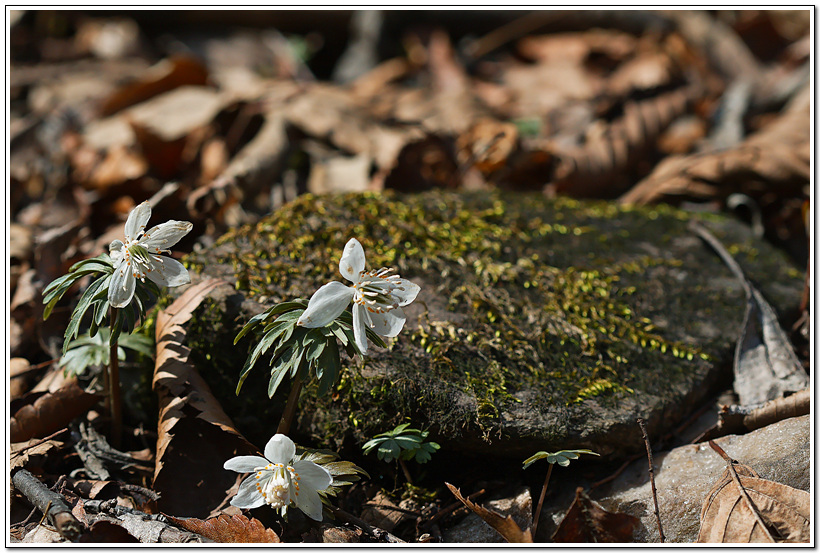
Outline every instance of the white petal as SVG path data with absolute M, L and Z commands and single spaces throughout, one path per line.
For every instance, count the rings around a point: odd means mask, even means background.
M 420 291 L 420 287 L 416 284 L 406 279 L 400 279 L 398 287 L 392 291 L 392 295 L 398 302 L 400 306 L 405 306 L 414 301 Z
M 192 223 L 185 221 L 178 221 L 172 220 L 154 227 L 147 231 L 139 242 L 152 253 L 157 253 L 162 250 L 166 250 L 173 246 L 182 238 L 190 232 L 193 227 Z
M 256 490 L 256 479 L 252 476 L 244 481 L 240 486 L 236 495 L 231 499 L 230 504 L 237 507 L 247 509 L 252 509 L 261 506 L 265 504 L 265 499 L 263 495 Z
M 367 349 L 367 340 L 365 326 L 367 322 L 367 312 L 363 306 L 357 303 L 353 308 L 353 327 L 355 340 L 362 354 L 366 353 Z
M 321 501 L 317 492 L 308 486 L 300 486 L 299 495 L 294 495 L 295 502 L 296 506 L 312 519 L 321 522 L 323 518 L 322 505 Z
M 401 308 L 395 308 L 385 313 L 370 313 L 369 316 L 371 324 L 370 328 L 378 334 L 387 337 L 394 337 L 400 332 L 404 325 L 406 320 L 406 316 Z
M 122 308 L 128 305 L 133 297 L 136 286 L 136 279 L 132 273 L 130 265 L 123 260 L 119 264 L 115 266 L 114 272 L 109 283 L 108 300 L 111 306 L 115 308 Z
M 109 248 L 109 254 L 111 258 L 113 265 L 116 266 L 123 260 L 124 254 L 123 250 L 124 246 L 123 242 L 119 240 L 115 240 L 110 243 Z
M 152 270 L 144 275 L 148 278 L 159 285 L 169 287 L 175 287 L 190 283 L 190 277 L 187 270 L 182 263 L 169 257 L 161 256 L 162 262 L 156 260 L 152 265 Z
M 149 203 L 145 201 L 132 210 L 129 215 L 126 222 L 124 231 L 125 235 L 128 240 L 135 240 L 140 232 L 144 230 L 151 215 L 151 208 Z
M 353 289 L 339 282 L 331 282 L 318 289 L 310 299 L 307 308 L 297 321 L 297 325 L 303 326 L 307 328 L 319 328 L 329 324 L 345 310 L 355 293 Z
M 356 238 L 351 238 L 347 243 L 344 249 L 339 265 L 340 272 L 343 277 L 351 282 L 358 283 L 360 273 L 364 271 L 365 265 L 365 256 L 363 248 Z
M 323 490 L 329 487 L 332 482 L 332 476 L 327 469 L 311 461 L 305 460 L 300 460 L 293 463 L 293 468 L 300 477 L 300 486 L 308 485 L 314 490 Z
M 296 450 L 294 442 L 290 438 L 283 434 L 275 434 L 266 445 L 264 452 L 266 458 L 271 462 L 275 463 L 288 464 L 294 457 Z
M 266 466 L 270 462 L 266 459 L 259 456 L 237 456 L 225 462 L 223 468 L 227 470 L 232 470 L 241 473 L 245 473 L 254 472 Z

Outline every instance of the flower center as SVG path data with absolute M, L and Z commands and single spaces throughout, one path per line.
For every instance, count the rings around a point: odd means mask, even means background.
M 290 490 L 292 485 L 294 489 L 294 493 L 298 498 L 299 492 L 299 482 L 300 478 L 297 472 L 290 466 L 286 466 L 279 463 L 271 463 L 263 469 L 258 471 L 255 477 L 257 480 L 256 486 L 257 490 L 264 498 L 267 504 L 274 508 L 278 508 L 287 506 L 291 503 Z
M 393 291 L 399 287 L 400 277 L 396 274 L 391 274 L 394 269 L 390 268 L 383 268 L 378 270 L 362 272 L 358 283 L 353 286 L 355 293 L 353 301 L 364 306 L 369 312 L 384 313 L 398 307 L 398 302 L 393 296 Z

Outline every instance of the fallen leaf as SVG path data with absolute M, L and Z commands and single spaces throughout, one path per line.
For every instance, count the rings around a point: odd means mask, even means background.
M 585 494 L 583 488 L 576 488 L 576 498 L 552 538 L 555 543 L 626 543 L 631 542 L 633 533 L 640 524 L 640 519 L 624 513 L 612 513 L 607 511 Z
M 510 543 L 534 543 L 529 528 L 523 531 L 521 529 L 511 516 L 504 517 L 498 513 L 480 506 L 463 497 L 459 490 L 452 485 L 445 482 L 449 490 L 466 506 L 480 517 Z
M 225 513 L 216 517 L 203 520 L 195 518 L 182 518 L 168 517 L 173 523 L 191 532 L 199 534 L 216 542 L 223 543 L 281 543 L 279 536 L 272 530 L 266 527 L 258 520 L 254 518 L 249 519 L 242 514 L 230 516 Z
M 770 543 L 774 542 L 807 543 L 811 540 L 810 525 L 811 496 L 808 492 L 762 478 L 751 468 L 728 459 L 729 464 L 722 476 L 708 494 L 701 511 L 701 524 L 697 543 Z
M 32 439 L 25 442 L 12 443 L 10 449 L 10 471 L 19 468 L 24 468 L 30 471 L 35 466 L 39 467 L 45 462 L 49 454 L 65 447 L 65 443 L 54 439 L 45 440 L 39 439 Z
M 742 406 L 758 405 L 778 398 L 789 392 L 796 392 L 808 387 L 809 379 L 798 358 L 790 341 L 779 324 L 776 312 L 744 274 L 741 267 L 715 237 L 699 223 L 692 222 L 689 227 L 715 251 L 743 285 L 747 298 L 747 304 L 740 335 L 736 345 L 734 363 L 734 388 L 738 395 Z
M 146 71 L 140 80 L 128 84 L 118 89 L 105 100 L 101 108 L 102 115 L 107 116 L 120 110 L 181 86 L 188 85 L 206 85 L 208 77 L 207 69 L 200 61 L 188 56 L 174 56 L 160 62 Z
M 75 418 L 89 410 L 102 398 L 98 395 L 89 393 L 80 388 L 74 378 L 52 393 L 48 393 L 37 398 L 32 404 L 26 405 L 17 410 L 10 421 L 9 430 L 9 438 L 12 443 L 25 441 L 35 437 L 43 437 L 63 428 Z
M 727 198 L 733 193 L 739 192 L 756 199 L 772 194 L 778 197 L 800 196 L 810 179 L 810 163 L 811 157 L 809 127 L 810 94 L 807 86 L 805 91 L 796 95 L 777 120 L 758 131 L 736 146 L 727 150 L 684 156 L 669 156 L 659 163 L 652 172 L 619 199 L 620 203 L 641 205 L 661 201 L 679 201 L 683 199 L 702 201 Z
M 186 332 L 184 326 L 196 308 L 210 292 L 220 286 L 232 287 L 217 279 L 209 279 L 189 288 L 167 308 L 158 313 L 156 325 L 156 363 L 152 386 L 159 396 L 159 416 L 156 464 L 152 489 L 161 495 L 157 505 L 161 511 L 194 516 L 205 516 L 225 499 L 226 492 L 235 484 L 236 474 L 221 468 L 225 461 L 234 456 L 244 454 L 258 454 L 257 449 L 238 432 L 194 366 L 189 361 L 190 349 L 184 345 Z

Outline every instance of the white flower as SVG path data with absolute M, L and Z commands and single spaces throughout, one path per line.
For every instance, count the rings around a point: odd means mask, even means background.
M 353 299 L 354 304 L 352 312 L 355 341 L 362 353 L 367 351 L 366 325 L 381 336 L 394 337 L 402 330 L 406 317 L 401 307 L 410 304 L 419 293 L 420 287 L 412 282 L 392 273 L 392 269 L 383 268 L 378 270 L 365 272 L 365 257 L 363 248 L 356 238 L 351 238 L 346 245 L 339 264 L 341 275 L 354 285 L 347 286 L 339 282 L 331 282 L 318 289 L 309 300 L 308 306 L 297 322 L 301 327 L 314 328 L 326 326 L 342 313 Z
M 265 457 L 255 456 L 238 456 L 226 461 L 223 468 L 242 473 L 252 472 L 256 473 L 244 481 L 230 503 L 238 508 L 251 509 L 267 504 L 274 508 L 281 509 L 282 515 L 286 514 L 287 507 L 293 504 L 311 518 L 318 521 L 322 521 L 322 505 L 318 492 L 327 489 L 332 482 L 332 476 L 326 469 L 309 460 L 296 460 L 294 441 L 282 434 L 276 434 L 268 442 L 264 451 Z
M 171 258 L 158 255 L 162 253 L 170 253 L 169 247 L 173 246 L 193 228 L 192 223 L 183 221 L 169 221 L 156 226 L 145 233 L 145 227 L 151 215 L 151 208 L 148 202 L 143 202 L 130 212 L 125 225 L 125 243 L 115 239 L 109 246 L 110 255 L 114 264 L 114 272 L 108 289 L 108 300 L 112 307 L 119 308 L 127 306 L 133 297 L 138 277 L 143 283 L 147 277 L 158 285 L 173 287 L 189 283 L 190 278 L 186 269 L 181 263 Z

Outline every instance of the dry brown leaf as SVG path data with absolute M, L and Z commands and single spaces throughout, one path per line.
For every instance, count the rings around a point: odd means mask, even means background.
M 484 118 L 475 122 L 466 132 L 461 134 L 456 141 L 457 158 L 461 166 L 466 167 L 473 165 L 481 172 L 487 174 L 498 170 L 506 164 L 510 156 L 518 148 L 518 131 L 515 125 L 490 119 Z
M 640 519 L 626 513 L 612 513 L 607 511 L 587 496 L 579 486 L 576 490 L 576 498 L 552 538 L 553 542 L 562 543 L 626 543 L 631 542 L 633 533 L 640 524 Z
M 148 69 L 140 80 L 126 85 L 120 88 L 106 99 L 101 108 L 102 115 L 107 116 L 127 107 L 146 100 L 160 94 L 184 85 L 206 85 L 208 78 L 208 72 L 204 65 L 197 60 L 187 56 L 173 56 Z
M 632 183 L 626 177 L 626 170 L 640 160 L 643 153 L 669 124 L 685 112 L 691 102 L 699 97 L 704 91 L 699 84 L 693 83 L 642 101 L 627 101 L 623 107 L 623 115 L 610 125 L 590 128 L 583 146 L 568 148 L 556 145 L 553 152 L 560 160 L 555 170 L 552 186 L 559 192 L 575 197 L 611 197 L 620 193 Z
M 187 199 L 188 211 L 199 217 L 214 217 L 227 206 L 246 197 L 253 197 L 263 184 L 274 182 L 278 179 L 288 153 L 290 144 L 287 135 L 283 116 L 269 112 L 265 117 L 263 125 L 256 134 L 227 165 L 222 173 L 211 182 L 194 190 Z
M 235 484 L 236 474 L 222 468 L 225 461 L 239 454 L 258 454 L 257 450 L 236 429 L 194 366 L 189 361 L 190 349 L 184 345 L 186 331 L 184 326 L 196 308 L 210 292 L 222 285 L 234 292 L 223 280 L 209 279 L 189 288 L 166 309 L 158 313 L 156 325 L 157 349 L 153 385 L 160 403 L 156 464 L 152 488 L 161 495 L 157 507 L 164 512 L 187 516 L 205 516 L 225 499 L 226 492 Z M 208 486 L 201 486 L 202 481 L 208 481 Z
M 181 518 L 169 517 L 173 523 L 191 532 L 199 534 L 216 542 L 223 543 L 282 543 L 279 537 L 273 530 L 264 527 L 262 523 L 254 518 L 249 519 L 241 514 L 232 516 L 224 514 L 204 520 L 193 518 Z
M 496 512 L 485 508 L 474 503 L 468 499 L 463 497 L 459 490 L 452 485 L 445 482 L 446 486 L 455 496 L 455 497 L 497 531 L 510 543 L 534 543 L 529 528 L 523 531 L 521 529 L 511 516 L 504 517 Z
M 810 174 L 810 96 L 807 89 L 795 97 L 780 117 L 735 147 L 723 151 L 686 156 L 668 157 L 657 166 L 650 175 L 641 181 L 619 199 L 620 203 L 639 204 L 686 199 L 701 201 L 726 198 L 733 193 L 742 193 L 753 198 L 774 193 L 780 196 L 800 195 L 804 186 L 808 185 Z
M 12 443 L 10 450 L 10 471 L 19 468 L 24 468 L 31 471 L 33 467 L 42 465 L 50 453 L 64 447 L 66 443 L 53 439 L 46 440 L 40 439 L 32 439 L 26 442 Z
M 710 491 L 702 507 L 700 532 L 697 539 L 698 543 L 772 543 L 770 536 L 777 542 L 810 542 L 810 493 L 761 478 L 749 467 L 742 465 L 733 465 L 739 480 L 768 529 L 762 528 L 754 512 L 750 509 L 728 467 L 716 485 Z
M 21 407 L 10 420 L 9 437 L 12 443 L 25 441 L 35 437 L 43 437 L 63 428 L 76 417 L 86 412 L 100 400 L 100 396 L 86 392 L 78 386 L 76 379 L 72 379 L 53 393 L 48 393 L 37 398 L 32 404 Z

